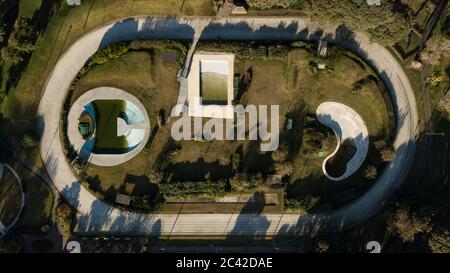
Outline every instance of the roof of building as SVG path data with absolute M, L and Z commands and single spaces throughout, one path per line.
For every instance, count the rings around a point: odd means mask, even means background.
M 117 194 L 115 201 L 116 203 L 124 205 L 129 206 L 131 202 L 131 197 L 129 195 L 121 194 Z

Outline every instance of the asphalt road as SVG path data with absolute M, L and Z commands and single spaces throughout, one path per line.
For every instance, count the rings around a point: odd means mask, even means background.
M 100 27 L 80 38 L 61 56 L 48 79 L 38 111 L 42 136 L 40 150 L 49 175 L 58 189 L 79 212 L 77 228 L 78 233 L 100 234 L 102 233 L 139 235 L 143 234 L 164 235 L 280 235 L 310 234 L 322 229 L 331 230 L 340 230 L 362 222 L 377 212 L 393 195 L 403 182 L 412 162 L 416 145 L 418 118 L 414 93 L 408 79 L 397 60 L 382 46 L 370 43 L 366 35 L 358 34 L 354 38 L 346 32 L 332 27 L 322 28 L 306 19 L 292 18 L 260 18 L 199 19 L 163 18 L 148 17 L 129 19 Z M 186 39 L 273 40 L 289 40 L 293 39 L 316 40 L 320 37 L 348 48 L 363 58 L 379 72 L 391 95 L 398 122 L 396 139 L 394 143 L 395 157 L 371 189 L 354 202 L 329 214 L 303 216 L 295 214 L 144 214 L 125 212 L 112 207 L 102 202 L 80 185 L 66 161 L 59 135 L 60 116 L 64 100 L 71 82 L 88 58 L 101 47 L 114 42 L 137 39 Z

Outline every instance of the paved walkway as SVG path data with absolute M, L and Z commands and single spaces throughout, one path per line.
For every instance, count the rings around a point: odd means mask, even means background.
M 335 132 L 338 142 L 335 150 L 323 160 L 322 169 L 325 176 L 331 180 L 335 181 L 339 181 L 347 178 L 356 172 L 362 165 L 366 157 L 369 147 L 369 139 L 367 127 L 360 115 L 351 108 L 341 103 L 333 102 L 325 102 L 320 104 L 316 110 L 316 114 L 318 121 L 330 128 Z M 356 148 L 356 151 L 354 155 L 347 163 L 345 172 L 338 177 L 334 177 L 328 174 L 326 170 L 326 164 L 328 160 L 335 156 L 339 150 L 342 143 L 347 139 L 351 139 Z
M 332 27 L 322 28 L 306 19 L 296 18 L 251 18 L 207 19 L 160 18 L 149 17 L 130 19 L 100 27 L 80 38 L 61 57 L 49 78 L 41 99 L 38 116 L 42 117 L 41 129 L 43 133 L 40 147 L 42 156 L 49 174 L 56 186 L 79 213 L 77 232 L 84 233 L 150 234 L 195 235 L 277 235 L 310 234 L 322 229 L 339 230 L 362 222 L 377 212 L 393 195 L 403 182 L 413 160 L 416 143 L 418 120 L 415 97 L 408 79 L 397 60 L 382 46 L 370 43 L 368 37 L 358 33 L 355 38 L 344 31 Z M 398 122 L 397 135 L 394 144 L 395 156 L 373 187 L 361 197 L 352 203 L 329 214 L 304 216 L 293 214 L 186 214 L 179 215 L 169 214 L 144 214 L 125 212 L 112 207 L 101 201 L 80 185 L 66 161 L 59 135 L 60 115 L 65 96 L 73 79 L 89 57 L 101 47 L 114 42 L 136 39 L 192 39 L 197 35 L 202 39 L 257 40 L 290 40 L 294 39 L 315 40 L 322 38 L 341 45 L 353 51 L 372 65 L 384 81 L 391 95 Z

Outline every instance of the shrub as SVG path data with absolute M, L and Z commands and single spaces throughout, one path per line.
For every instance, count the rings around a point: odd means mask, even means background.
M 145 195 L 134 197 L 132 197 L 132 207 L 141 211 L 147 211 L 147 212 L 156 210 L 160 207 L 164 200 L 158 196 L 156 197 L 158 198 L 153 198 L 148 194 L 143 194 Z
M 369 164 L 369 165 L 366 166 L 364 170 L 364 177 L 369 180 L 375 180 L 377 178 L 378 174 L 377 170 L 374 166 Z
M 228 191 L 229 186 L 227 180 L 220 180 L 218 181 L 190 181 L 182 182 L 164 183 L 160 184 L 161 190 L 164 196 L 169 197 L 183 198 L 191 196 L 207 195 L 212 196 L 220 196 L 226 194 Z
M 247 3 L 250 7 L 263 10 L 267 9 L 276 8 L 288 8 L 298 2 L 298 0 L 247 0 Z
M 317 205 L 321 198 L 310 195 L 307 195 L 301 199 L 298 199 L 284 198 L 284 205 L 285 209 L 290 210 L 301 210 L 305 212 L 309 212 Z
M 25 133 L 21 141 L 21 144 L 23 148 L 28 149 L 32 149 L 36 147 L 38 145 L 39 141 L 35 135 L 31 133 Z
M 163 178 L 163 175 L 159 172 L 155 170 L 150 170 L 148 174 L 149 181 L 153 183 L 157 184 L 161 182 Z
M 230 185 L 232 190 L 235 191 L 251 190 L 266 184 L 266 181 L 261 173 L 258 173 L 254 175 L 250 175 L 246 173 L 237 173 L 232 177 L 230 179 Z
M 329 247 L 329 243 L 325 241 L 318 241 L 315 247 L 315 252 L 318 253 L 326 253 L 328 251 Z
M 280 148 L 279 149 L 273 152 L 272 153 L 272 160 L 275 162 L 283 162 L 287 160 L 288 156 L 287 152 L 284 149 Z
M 431 219 L 428 217 L 422 217 L 414 213 L 411 213 L 408 209 L 400 208 L 392 218 L 389 226 L 390 230 L 394 231 L 399 235 L 403 242 L 412 242 L 414 239 L 416 234 L 421 233 L 429 232 L 431 229 Z
M 130 48 L 130 44 L 128 43 L 117 43 L 108 46 L 100 50 L 91 57 L 91 62 L 94 64 L 103 64 L 109 61 L 109 60 L 117 58 L 126 53 Z
M 381 157 L 381 159 L 386 162 L 391 161 L 395 158 L 395 153 L 393 147 L 389 146 L 385 147 L 380 151 Z
M 420 53 L 421 60 L 429 64 L 434 65 L 438 64 L 440 61 L 442 59 L 450 56 L 450 38 L 441 34 L 435 36 L 427 41 L 425 50 Z
M 69 204 L 65 202 L 60 202 L 62 203 L 59 203 L 56 209 L 56 224 L 58 227 L 58 229 L 66 235 L 69 236 L 71 235 L 72 227 L 72 219 L 74 215 L 73 212 L 72 208 Z
M 292 163 L 290 162 L 284 162 L 282 163 L 278 162 L 276 163 L 275 164 L 275 168 L 276 174 L 281 175 L 281 177 L 284 177 L 289 176 L 293 173 L 294 169 L 294 167 Z
M 304 148 L 307 153 L 316 153 L 320 151 L 325 151 L 329 149 L 333 146 L 334 137 L 332 134 L 330 129 L 320 124 L 317 120 L 306 117 L 305 120 L 305 127 L 303 130 L 303 136 L 304 134 L 303 140 Z M 308 119 L 312 119 L 309 122 Z

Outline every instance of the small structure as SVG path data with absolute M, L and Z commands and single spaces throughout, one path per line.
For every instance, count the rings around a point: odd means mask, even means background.
M 321 70 L 327 69 L 326 68 L 326 64 L 322 62 L 318 62 L 320 63 L 317 63 L 317 68 Z
M 81 4 L 81 0 L 67 0 L 67 4 L 70 6 L 80 6 Z
M 117 194 L 115 201 L 115 203 L 127 206 L 129 206 L 131 202 L 131 197 L 129 195 L 121 194 Z
M 411 63 L 411 68 L 418 70 L 422 68 L 423 65 L 422 64 L 420 61 L 413 60 Z
M 266 181 L 267 185 L 272 186 L 281 186 L 282 184 L 282 176 L 277 174 L 273 174 L 275 175 L 268 175 Z
M 320 39 L 318 47 L 318 51 L 317 53 L 319 57 L 325 57 L 327 53 L 327 45 L 328 47 L 327 41 L 321 40 Z
M 369 6 L 373 6 L 375 5 L 380 6 L 381 4 L 381 0 L 366 0 L 366 1 Z
M 87 137 L 88 135 L 89 137 L 90 132 L 90 128 L 89 123 L 80 122 L 78 126 L 79 131 L 83 138 Z
M 292 129 L 293 121 L 292 119 L 288 119 L 287 122 L 287 129 L 290 130 Z
M 247 12 L 244 6 L 234 5 L 232 6 L 231 15 L 243 15 L 247 14 Z

